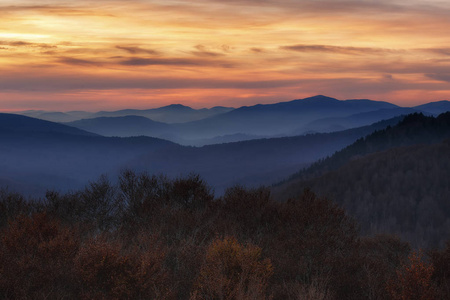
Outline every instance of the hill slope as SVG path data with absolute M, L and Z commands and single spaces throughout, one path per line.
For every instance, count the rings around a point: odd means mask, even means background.
M 391 149 L 383 152 L 375 153 L 354 160 L 346 164 L 337 170 L 326 173 L 316 178 L 297 182 L 287 187 L 283 194 L 297 194 L 305 188 L 309 187 L 313 191 L 334 200 L 345 208 L 349 214 L 355 217 L 361 225 L 362 234 L 387 233 L 394 233 L 418 247 L 430 247 L 443 246 L 446 239 L 450 234 L 450 189 L 449 185 L 450 171 L 450 139 L 445 142 L 429 145 L 418 145 Z
M 198 139 L 211 138 L 216 136 L 238 134 L 260 135 L 264 136 L 271 135 L 292 135 L 292 132 L 302 127 L 308 123 L 320 118 L 349 116 L 353 114 L 385 108 L 393 108 L 397 106 L 389 103 L 366 100 L 354 100 L 342 101 L 332 98 L 324 96 L 316 96 L 309 98 L 280 103 L 237 108 L 232 111 L 209 118 L 193 122 L 186 123 L 178 126 L 177 131 L 180 135 L 187 139 Z
M 384 120 L 390 119 L 398 116 L 410 114 L 421 111 L 410 108 L 402 108 L 388 108 L 376 110 L 373 111 L 360 113 L 345 117 L 340 117 L 320 119 L 314 121 L 309 123 L 303 127 L 297 130 L 296 132 L 300 133 L 304 131 L 323 132 L 330 132 L 342 130 L 364 126 L 372 124 L 379 121 Z
M 397 125 L 371 134 L 329 157 L 316 163 L 294 176 L 282 185 L 275 187 L 274 192 L 285 199 L 301 193 L 306 187 L 321 195 L 326 196 L 344 206 L 350 214 L 357 218 L 361 225 L 364 233 L 377 233 L 382 232 L 397 233 L 417 246 L 442 246 L 443 240 L 450 232 L 450 206 L 448 202 L 450 195 L 450 188 L 448 180 L 450 176 L 450 140 L 441 141 L 450 138 L 450 112 L 434 118 L 416 114 L 410 115 Z
M 50 111 L 32 110 L 17 112 L 19 114 L 35 118 L 56 122 L 71 122 L 88 118 L 111 117 L 121 117 L 134 115 L 148 118 L 158 122 L 169 123 L 180 123 L 193 121 L 228 112 L 235 108 L 218 106 L 209 109 L 205 108 L 201 109 L 194 109 L 190 107 L 179 104 L 173 104 L 168 106 L 152 109 L 146 109 L 142 110 L 138 109 L 126 109 L 114 111 L 101 111 L 97 112 L 75 111 L 62 112 Z
M 103 117 L 87 119 L 84 119 L 68 123 L 67 125 L 82 129 L 102 135 L 107 136 L 113 136 L 124 137 L 145 135 L 143 136 L 158 137 L 170 133 L 172 127 L 168 124 L 153 121 L 145 117 L 129 115 L 131 116 L 115 117 Z
M 434 114 L 439 114 L 444 113 L 448 111 L 450 111 L 450 101 L 446 100 L 441 100 L 443 101 L 440 101 L 428 103 L 414 107 L 414 109 L 416 109 Z
M 164 173 L 170 176 L 177 176 L 192 172 L 198 173 L 215 187 L 217 192 L 222 192 L 224 188 L 236 183 L 250 185 L 268 184 L 282 178 L 320 158 L 330 154 L 364 136 L 391 123 L 387 122 L 337 133 L 311 135 L 287 138 L 265 139 L 201 147 L 185 147 L 160 139 L 144 137 L 126 138 L 95 136 L 89 133 L 85 135 L 75 135 L 64 132 L 24 130 L 20 132 L 6 129 L 0 132 L 2 143 L 0 150 L 0 181 L 14 187 L 28 187 L 31 192 L 48 189 L 72 189 L 81 186 L 105 172 L 114 178 L 119 169 L 128 168 L 148 172 L 152 174 Z M 63 128 L 70 131 L 71 127 L 55 124 L 59 128 Z M 78 132 L 84 131 L 73 129 Z
M 22 132 L 35 133 L 57 133 L 74 135 L 87 136 L 96 136 L 96 134 L 92 133 L 76 128 L 52 122 L 29 117 L 20 115 L 12 114 L 0 113 L 0 132 L 5 133 L 18 133 Z
M 151 155 L 144 155 L 129 162 L 129 166 L 138 170 L 149 170 L 161 168 L 161 164 L 165 164 L 165 172 L 171 175 L 178 175 L 179 173 L 194 172 L 198 173 L 216 188 L 217 193 L 221 193 L 225 188 L 235 184 L 254 186 L 271 183 L 284 178 L 295 170 L 308 165 L 319 158 L 325 157 L 353 142 L 359 138 L 389 125 L 395 124 L 398 120 L 394 119 L 367 126 L 348 130 L 340 132 L 308 135 L 293 137 L 262 139 L 206 146 L 198 148 L 191 147 L 177 148 Z
M 0 138 L 2 142 L 0 146 L 0 182 L 14 190 L 19 190 L 25 194 L 41 195 L 48 189 L 66 190 L 78 188 L 85 185 L 87 181 L 95 179 L 103 173 L 110 173 L 115 174 L 127 160 L 145 153 L 152 153 L 169 147 L 182 147 L 173 143 L 158 139 L 145 137 L 133 138 L 108 138 L 74 128 L 68 126 L 23 116 L 0 114 Z
M 210 117 L 231 111 L 235 108 L 227 107 L 215 107 L 208 109 L 205 108 L 201 109 L 194 109 L 190 107 L 179 104 L 170 105 L 158 108 L 145 110 L 129 109 L 109 112 L 105 111 L 97 112 L 90 117 L 120 117 L 133 115 L 138 116 L 145 117 L 158 122 L 169 123 L 182 123 L 194 121 Z
M 429 117 L 417 113 L 406 116 L 403 120 L 393 127 L 390 126 L 385 129 L 380 130 L 358 140 L 354 143 L 337 152 L 332 156 L 317 162 L 306 169 L 299 172 L 291 176 L 291 180 L 298 178 L 311 178 L 322 174 L 325 172 L 336 169 L 348 162 L 353 158 L 363 156 L 372 153 L 385 150 L 396 147 L 425 143 L 429 144 L 438 142 L 450 137 L 450 112 L 439 115 L 437 118 Z

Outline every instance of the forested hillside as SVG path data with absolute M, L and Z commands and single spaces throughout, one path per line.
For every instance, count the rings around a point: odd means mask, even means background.
M 249 190 L 237 186 L 228 189 L 223 197 L 215 198 L 207 184 L 196 175 L 173 179 L 124 171 L 116 184 L 111 184 L 104 176 L 80 191 L 64 194 L 49 191 L 44 199 L 27 201 L 19 194 L 0 191 L 0 299 L 245 299 L 323 299 L 409 299 L 413 296 L 422 299 L 444 299 L 449 292 L 450 242 L 445 249 L 438 249 L 425 253 L 411 250 L 410 246 L 396 237 L 386 235 L 369 237 L 361 236 L 358 231 L 358 224 L 333 202 L 307 191 L 283 203 L 272 197 L 269 190 L 262 188 Z
M 329 172 L 316 178 L 296 182 L 291 184 L 282 192 L 285 197 L 298 194 L 305 188 L 309 188 L 321 195 L 329 197 L 344 207 L 348 213 L 359 221 L 363 233 L 380 233 L 384 232 L 395 233 L 416 246 L 442 246 L 445 241 L 446 237 L 450 236 L 450 139 L 445 142 L 431 145 L 422 145 L 396 148 L 382 152 L 372 154 L 353 160 L 337 170 Z
M 320 195 L 329 197 L 344 207 L 349 214 L 357 219 L 361 225 L 362 232 L 366 234 L 387 232 L 396 233 L 416 246 L 426 247 L 431 246 L 442 246 L 450 232 L 450 183 L 450 140 L 441 141 L 450 135 L 450 112 L 434 118 L 417 114 L 409 115 L 397 125 L 374 133 L 358 141 L 332 156 L 317 163 L 295 175 L 291 179 L 275 188 L 275 192 L 284 199 L 294 196 L 309 188 Z
M 394 126 L 389 125 L 384 129 L 378 130 L 366 136 L 359 139 L 352 144 L 338 151 L 331 156 L 320 160 L 308 167 L 291 176 L 290 180 L 294 180 L 297 178 L 311 178 L 322 174 L 325 172 L 336 169 L 353 159 L 368 154 L 386 150 L 391 148 L 425 143 L 428 144 L 440 142 L 447 138 L 450 138 L 450 112 L 446 112 L 436 117 L 426 116 L 422 114 L 418 113 L 411 114 L 401 119 L 399 123 Z

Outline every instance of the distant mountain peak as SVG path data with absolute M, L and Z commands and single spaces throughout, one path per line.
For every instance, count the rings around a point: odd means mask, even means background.
M 193 110 L 193 108 L 191 108 L 191 107 L 180 104 L 172 104 L 158 108 L 161 109 L 167 109 L 184 110 Z
M 315 99 L 329 99 L 338 100 L 335 98 L 324 95 L 318 94 L 320 95 L 316 95 L 308 98 Z
M 305 101 L 306 99 L 306 101 L 310 100 L 311 101 L 339 101 L 338 99 L 330 97 L 323 95 L 315 95 L 317 96 L 308 97 L 301 100 Z
M 177 103 L 179 104 L 171 104 L 163 107 L 174 107 L 172 108 L 182 107 L 186 108 L 186 107 L 190 108 L 191 107 L 181 104 Z
M 294 104 L 297 105 L 303 106 L 304 105 L 318 105 L 329 104 L 334 103 L 332 104 L 337 104 L 340 102 L 344 102 L 337 99 L 330 97 L 322 95 L 318 95 L 314 96 L 301 99 L 298 99 L 286 102 L 283 102 L 272 104 L 276 106 L 281 105 L 281 106 Z

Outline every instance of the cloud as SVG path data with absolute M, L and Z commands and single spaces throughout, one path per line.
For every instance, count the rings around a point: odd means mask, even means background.
M 65 16 L 101 16 L 114 17 L 114 15 L 105 12 L 101 10 L 92 8 L 92 3 L 85 3 L 85 9 L 80 6 L 74 7 L 69 4 L 65 4 L 60 5 L 57 1 L 58 5 L 8 5 L 0 6 L 0 13 L 19 13 L 28 11 L 33 12 L 37 12 L 54 15 Z
M 327 76 L 339 77 L 343 74 L 354 74 L 354 76 L 360 76 L 364 74 L 370 74 L 370 77 L 375 74 L 390 74 L 394 75 L 407 74 L 415 74 L 421 76 L 424 74 L 447 73 L 450 68 L 450 61 L 444 61 L 426 60 L 418 61 L 415 57 L 409 58 L 405 56 L 395 57 L 384 57 L 380 60 L 374 59 L 361 59 L 363 60 L 351 59 L 329 59 L 325 58 L 313 59 L 306 57 L 297 68 L 304 73 L 317 74 L 328 74 Z
M 200 66 L 204 64 L 204 61 L 196 59 L 180 58 L 131 58 L 121 62 L 120 64 L 127 66 L 138 66 L 161 65 L 171 65 L 192 66 Z
M 57 46 L 43 43 L 34 43 L 22 41 L 0 41 L 0 45 L 6 46 L 17 47 L 36 47 L 45 49 L 56 48 L 57 48 Z
M 228 45 L 225 44 L 221 46 L 222 51 L 226 52 L 227 53 L 233 52 L 232 51 L 233 49 L 234 48 Z
M 365 13 L 365 15 L 372 13 L 391 13 L 396 14 L 404 12 L 408 12 L 433 13 L 437 14 L 450 7 L 445 1 L 431 0 L 426 1 L 422 0 L 381 0 L 377 1 L 367 0 L 316 0 L 312 1 L 294 0 L 229 0 L 225 2 L 236 11 L 235 6 L 249 6 L 265 8 L 278 8 L 295 15 L 314 14 L 346 14 L 350 15 L 356 13 Z M 204 2 L 209 3 L 213 2 L 223 4 L 223 0 L 201 0 Z
M 204 57 L 215 57 L 222 56 L 225 54 L 211 51 L 208 51 L 206 47 L 203 45 L 198 45 L 194 47 L 199 51 L 192 51 L 191 53 L 197 56 Z
M 223 61 L 202 59 L 188 58 L 130 58 L 119 63 L 122 65 L 127 66 L 150 66 L 154 65 L 177 66 L 206 66 L 219 67 L 230 68 L 234 67 L 234 64 L 229 62 Z
M 157 58 L 129 57 L 124 59 L 124 58 L 120 56 L 116 56 L 111 59 L 122 59 L 124 60 L 119 61 L 118 63 L 114 62 L 104 62 L 96 60 L 82 59 L 71 57 L 60 57 L 57 62 L 70 65 L 87 66 L 94 66 L 99 67 L 108 65 L 113 66 L 117 64 L 124 66 L 130 67 L 149 66 L 185 66 L 196 67 L 209 66 L 228 67 L 232 67 L 232 64 L 225 62 L 191 58 Z
M 51 73 L 43 74 L 38 77 L 32 74 L 18 73 L 0 76 L 0 90 L 31 91 L 40 91 L 53 92 L 73 90 L 109 90 L 132 89 L 203 89 L 267 89 L 280 88 L 299 85 L 300 81 L 296 79 L 278 80 L 234 80 L 203 78 L 198 78 L 192 79 L 187 78 L 161 77 L 138 77 L 130 76 L 126 77 L 106 76 L 100 76 L 84 74 L 72 74 L 74 75 L 62 74 L 56 75 Z
M 432 53 L 446 56 L 450 56 L 450 48 L 427 48 L 425 49 L 418 49 L 420 50 Z
M 123 50 L 131 54 L 141 54 L 139 53 L 155 55 L 159 54 L 159 52 L 155 50 L 149 49 L 144 49 L 139 47 L 127 46 L 121 46 L 117 45 L 116 48 L 122 50 Z
M 435 73 L 433 74 L 426 74 L 425 76 L 434 80 L 446 82 L 449 82 L 450 84 L 450 73 L 445 73 L 437 74 L 439 73 Z
M 71 65 L 84 66 L 95 66 L 99 67 L 104 65 L 104 63 L 100 63 L 102 62 L 88 60 L 75 58 L 69 57 L 62 57 L 58 59 L 58 62 L 65 64 Z
M 260 48 L 252 47 L 254 48 L 250 48 L 250 52 L 251 51 L 255 53 L 261 53 L 265 52 L 265 50 L 261 48 Z
M 315 45 L 298 44 L 294 45 L 286 46 L 281 46 L 280 49 L 301 52 L 319 52 L 340 54 L 353 55 L 375 54 L 378 55 L 388 53 L 392 53 L 399 52 L 399 50 L 395 50 L 382 48 L 358 47 L 332 46 L 334 45 Z

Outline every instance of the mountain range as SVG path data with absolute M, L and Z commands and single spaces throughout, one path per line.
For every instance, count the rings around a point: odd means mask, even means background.
M 182 146 L 165 140 L 143 136 L 122 138 L 118 137 L 104 137 L 64 125 L 23 116 L 8 114 L 0 114 L 0 136 L 2 143 L 0 150 L 0 185 L 6 185 L 13 189 L 25 191 L 30 194 L 41 195 L 48 189 L 66 190 L 78 188 L 90 180 L 94 180 L 103 173 L 114 177 L 122 169 L 126 168 L 153 173 L 162 173 L 174 177 L 193 172 L 200 174 L 220 193 L 228 186 L 236 184 L 255 186 L 262 184 L 270 184 L 287 176 L 321 158 L 331 154 L 360 138 L 374 131 L 396 123 L 399 119 L 393 119 L 362 127 L 339 132 L 254 140 L 212 145 L 200 147 Z M 25 129 L 23 124 L 28 124 Z
M 238 108 L 217 107 L 196 110 L 182 105 L 171 105 L 155 109 L 145 110 L 128 109 L 119 111 L 90 113 L 84 112 L 21 112 L 26 115 L 39 118 L 45 118 L 60 122 L 64 121 L 68 125 L 105 136 L 115 136 L 126 137 L 143 135 L 165 139 L 181 144 L 197 146 L 234 141 L 285 136 L 292 136 L 310 133 L 338 131 L 368 125 L 383 120 L 415 112 L 421 112 L 427 115 L 435 115 L 450 110 L 450 101 L 444 101 L 434 102 L 410 108 L 399 107 L 391 103 L 364 99 L 354 100 L 340 100 L 320 95 L 308 98 L 272 104 L 246 106 Z M 61 114 L 70 116 L 64 119 Z
M 158 122 L 171 123 L 180 123 L 193 121 L 213 116 L 217 114 L 225 113 L 234 109 L 235 108 L 217 106 L 209 109 L 205 108 L 201 109 L 194 109 L 190 107 L 179 104 L 173 104 L 168 106 L 152 109 L 141 110 L 135 109 L 127 109 L 115 111 L 102 111 L 91 113 L 93 112 L 79 111 L 57 112 L 50 112 L 38 110 L 31 110 L 19 112 L 17 113 L 27 116 L 46 120 L 56 122 L 69 122 L 82 119 L 106 117 L 141 116 Z

